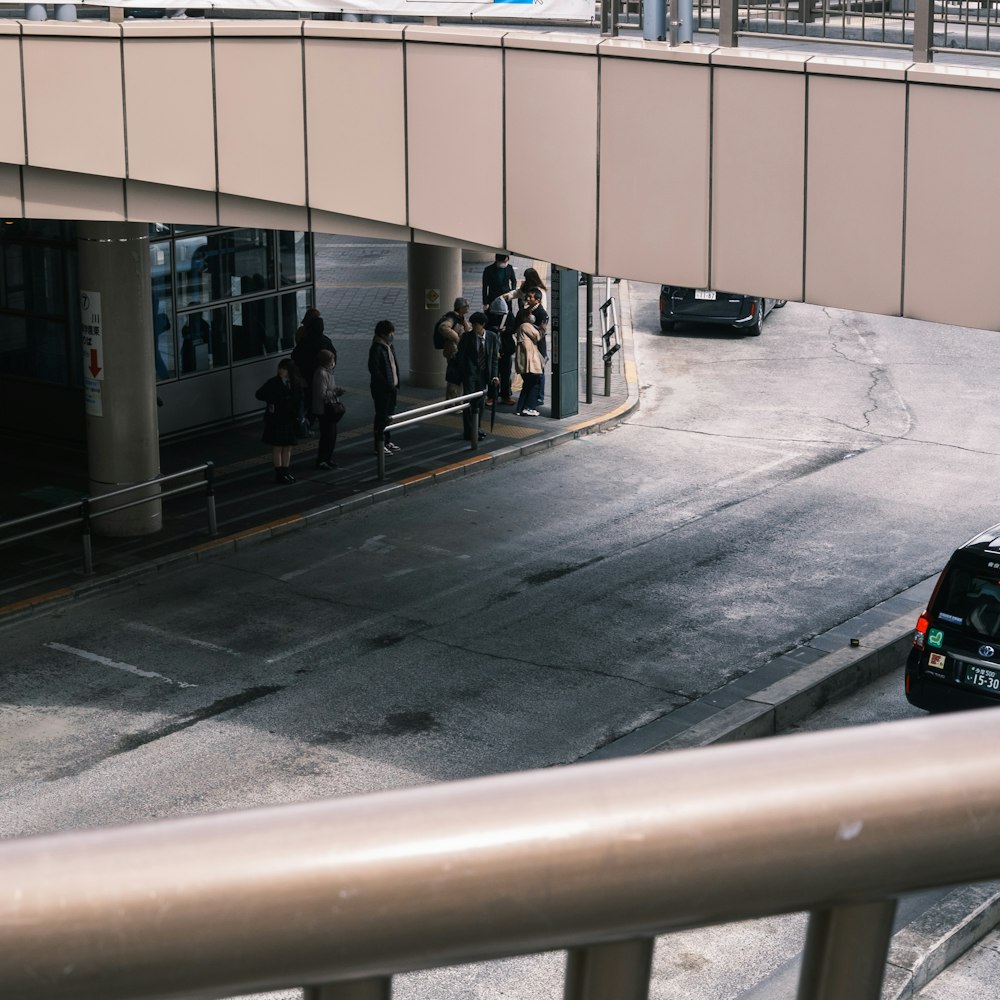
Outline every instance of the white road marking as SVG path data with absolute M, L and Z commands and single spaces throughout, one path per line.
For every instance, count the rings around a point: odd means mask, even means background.
M 90 652 L 65 645 L 61 643 L 50 642 L 44 643 L 45 647 L 72 654 L 84 659 L 139 676 L 162 680 L 180 687 L 197 687 L 198 685 L 172 679 L 156 672 L 143 670 L 133 665 L 107 658 Z
M 237 657 L 241 655 L 238 651 L 202 640 L 171 632 L 149 624 L 136 622 L 126 622 L 125 627 L 175 641 L 183 642 L 188 644 Z
M 718 489 L 728 487 L 740 481 L 760 474 L 777 466 L 788 463 L 800 457 L 801 453 L 796 451 L 782 452 L 781 457 L 770 462 L 759 465 L 744 472 L 711 484 L 712 488 Z
M 318 646 L 330 643 L 336 640 L 338 637 L 337 633 L 325 634 L 307 642 L 291 648 L 273 657 L 267 658 L 264 662 L 267 664 L 274 664 L 312 649 Z

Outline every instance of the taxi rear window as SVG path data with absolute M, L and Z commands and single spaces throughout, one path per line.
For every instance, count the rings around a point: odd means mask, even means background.
M 1000 639 L 1000 579 L 966 567 L 953 565 L 949 570 L 936 602 L 935 616 L 943 623 L 968 627 L 985 638 Z

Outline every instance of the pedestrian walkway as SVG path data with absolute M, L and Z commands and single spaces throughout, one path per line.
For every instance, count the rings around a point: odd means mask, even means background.
M 205 488 L 162 500 L 162 529 L 155 534 L 129 540 L 92 536 L 93 574 L 84 574 L 82 534 L 80 524 L 0 547 L 0 620 L 32 613 L 108 585 L 187 560 L 202 558 L 330 519 L 348 510 L 485 469 L 616 423 L 638 403 L 638 389 L 626 293 L 622 293 L 620 332 L 624 348 L 612 357 L 609 395 L 605 395 L 603 352 L 598 329 L 594 336 L 592 402 L 587 403 L 585 330 L 581 321 L 579 413 L 555 420 L 547 404 L 538 417 L 517 417 L 510 405 L 487 409 L 482 420 L 487 437 L 475 451 L 463 439 L 461 413 L 437 417 L 392 433 L 402 452 L 385 458 L 385 480 L 379 481 L 372 446 L 372 403 L 368 387 L 367 354 L 375 321 L 390 317 L 396 326 L 396 344 L 403 380 L 396 414 L 443 399 L 445 391 L 417 388 L 405 384 L 409 367 L 405 244 L 331 237 L 316 248 L 317 301 L 338 351 L 337 381 L 345 390 L 346 415 L 340 423 L 334 470 L 315 469 L 316 439 L 303 439 L 294 449 L 291 467 L 296 483 L 275 484 L 269 448 L 261 442 L 260 417 L 160 444 L 161 476 L 213 462 L 217 534 L 210 536 Z M 0 519 L 9 520 L 74 502 L 87 492 L 87 462 L 84 450 L 41 448 L 31 442 L 8 442 L 8 472 L 0 486 Z M 464 265 L 463 283 L 469 302 L 479 302 L 482 261 Z M 516 261 L 519 275 L 530 261 Z M 184 482 L 203 482 L 202 472 Z

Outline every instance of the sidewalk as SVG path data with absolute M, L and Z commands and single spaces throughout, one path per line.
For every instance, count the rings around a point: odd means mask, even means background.
M 84 575 L 82 535 L 78 525 L 0 548 L 0 623 L 178 563 L 205 558 L 290 531 L 321 523 L 347 510 L 435 484 L 447 478 L 477 472 L 617 423 L 638 404 L 638 389 L 627 297 L 623 292 L 620 328 L 624 348 L 613 356 L 610 395 L 604 396 L 604 372 L 599 328 L 594 334 L 592 403 L 586 401 L 585 331 L 581 330 L 579 413 L 554 420 L 546 404 L 538 417 L 517 417 L 512 406 L 497 405 L 494 428 L 489 408 L 482 419 L 488 436 L 474 452 L 463 438 L 460 414 L 435 418 L 393 433 L 403 451 L 386 459 L 385 479 L 379 482 L 372 447 L 372 403 L 368 385 L 367 354 L 375 321 L 388 316 L 396 325 L 396 348 L 403 379 L 396 414 L 443 399 L 445 391 L 416 388 L 405 384 L 409 365 L 405 245 L 329 236 L 316 249 L 317 302 L 338 352 L 337 382 L 344 388 L 347 412 L 339 426 L 335 471 L 315 470 L 316 438 L 302 440 L 294 449 L 291 470 L 298 480 L 293 484 L 274 483 L 269 447 L 261 443 L 261 422 L 256 416 L 242 423 L 160 444 L 162 476 L 213 462 L 218 535 L 210 537 L 205 489 L 162 500 L 162 528 L 156 535 L 127 539 L 92 536 L 94 574 Z M 85 452 L 12 442 L 5 449 L 11 461 L 0 489 L 0 506 L 4 521 L 72 503 L 88 490 Z M 483 263 L 471 262 L 463 268 L 464 295 L 478 302 Z M 595 302 L 599 306 L 605 287 L 595 282 Z M 514 258 L 519 274 L 533 262 Z

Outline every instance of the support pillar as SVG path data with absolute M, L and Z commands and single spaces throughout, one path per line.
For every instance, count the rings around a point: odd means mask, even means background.
M 579 275 L 577 271 L 553 265 L 550 277 L 551 284 L 549 304 L 550 317 L 549 344 L 551 367 L 550 411 L 551 417 L 556 419 L 574 415 L 579 412 Z
M 121 223 L 78 223 L 79 274 L 90 495 L 95 497 L 155 478 L 159 473 L 159 444 L 155 377 L 148 232 L 147 224 Z M 161 502 L 158 498 L 128 509 L 94 517 L 93 532 L 112 537 L 133 537 L 154 533 L 161 529 Z M 158 494 L 157 486 L 142 493 L 138 491 L 107 506 Z M 102 509 L 99 503 L 93 504 L 95 515 Z
M 453 306 L 454 300 L 462 294 L 462 251 L 456 248 L 435 246 L 410 242 L 408 246 L 408 307 L 409 329 L 409 364 L 411 385 L 422 388 L 440 388 L 443 396 L 445 385 L 445 362 L 440 350 L 433 347 L 433 329 L 438 319 Z

